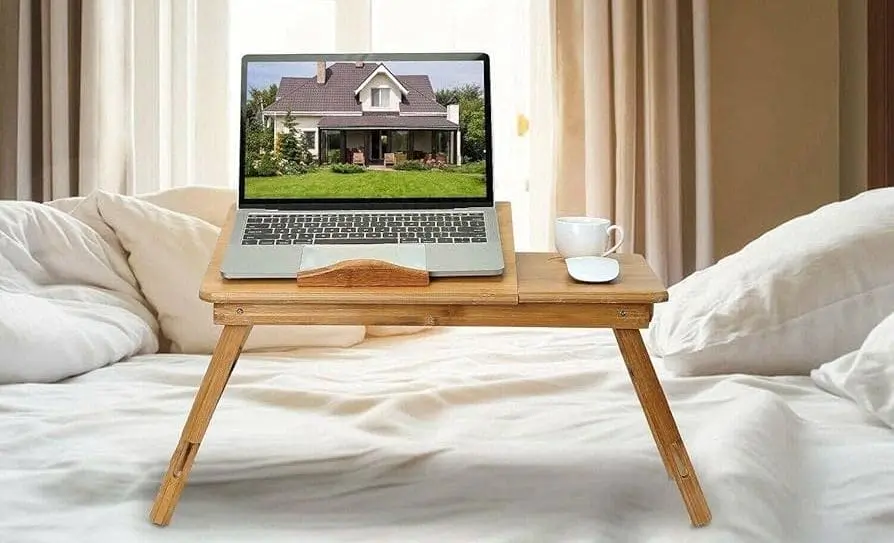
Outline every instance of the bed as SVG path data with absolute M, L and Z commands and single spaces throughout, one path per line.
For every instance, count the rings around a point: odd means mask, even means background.
M 891 541 L 894 537 L 894 432 L 884 416 L 818 378 L 816 372 L 790 370 L 797 361 L 787 354 L 778 366 L 788 373 L 772 375 L 773 360 L 761 354 L 758 373 L 725 353 L 713 372 L 703 370 L 711 353 L 681 358 L 679 344 L 658 341 L 674 331 L 666 315 L 656 315 L 656 329 L 649 331 L 656 366 L 714 516 L 709 527 L 691 528 L 675 485 L 667 478 L 610 331 L 482 328 L 359 330 L 353 327 L 295 331 L 282 345 L 283 331 L 258 338 L 238 364 L 211 425 L 172 524 L 160 529 L 148 522 L 148 512 L 207 361 L 215 330 L 201 328 L 197 307 L 160 288 L 174 281 L 141 250 L 141 236 L 163 243 L 147 225 L 171 220 L 181 199 L 161 194 L 142 200 L 106 195 L 105 203 L 87 198 L 38 208 L 11 203 L 0 209 L 0 254 L 7 258 L 0 284 L 0 376 L 8 381 L 0 387 L 0 542 L 108 541 L 113 542 L 367 541 L 462 542 L 692 541 L 790 542 Z M 852 364 L 838 373 L 852 375 L 861 350 L 835 334 L 831 345 L 848 352 L 836 358 L 814 341 L 815 366 Z M 196 252 L 183 241 L 214 237 L 195 231 L 163 250 L 172 273 L 189 276 L 189 260 L 179 261 L 177 250 Z M 229 196 L 221 192 L 189 216 L 213 224 Z M 63 311 L 41 313 L 32 299 L 11 318 L 10 304 L 29 293 Z M 24 270 L 41 271 L 40 280 L 17 284 L 7 279 Z M 53 271 L 60 284 L 89 286 L 89 295 L 47 285 Z M 49 233 L 75 249 L 63 259 L 59 242 L 43 246 Z M 116 220 L 115 201 L 141 211 Z M 71 259 L 86 252 L 99 256 L 73 267 Z M 55 331 L 29 335 L 23 322 Z M 38 237 L 12 225 L 39 224 Z M 13 208 L 27 208 L 15 224 Z M 736 354 L 760 348 L 739 344 Z M 16 254 L 16 240 L 30 246 Z M 776 337 L 779 352 L 790 347 Z

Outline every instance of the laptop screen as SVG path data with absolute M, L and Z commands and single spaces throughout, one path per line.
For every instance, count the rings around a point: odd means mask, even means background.
M 488 62 L 486 55 L 399 55 L 384 56 L 364 55 L 353 58 L 347 55 L 246 57 L 243 61 L 242 153 L 240 189 L 243 203 L 284 200 L 329 202 L 399 200 L 486 201 L 492 190 L 489 156 Z

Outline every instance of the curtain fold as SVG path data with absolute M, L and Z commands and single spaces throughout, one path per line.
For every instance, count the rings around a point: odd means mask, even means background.
M 691 71 L 691 3 L 686 0 L 553 0 L 556 78 L 556 168 L 554 216 L 571 215 L 599 216 L 611 219 L 626 231 L 621 251 L 642 253 L 659 276 L 671 285 L 694 270 L 694 231 L 682 210 L 690 210 L 695 201 L 692 178 L 694 120 L 691 106 L 693 90 Z
M 80 108 L 81 66 L 80 57 L 81 23 L 81 0 L 18 0 L 4 2 L 0 12 L 3 46 L 0 51 L 0 98 L 4 104 L 4 113 L 0 122 L 0 147 L 3 153 L 0 162 L 0 198 L 44 200 L 75 193 L 79 184 Z
M 125 194 L 132 194 L 133 174 L 131 166 L 132 111 L 129 100 L 132 91 L 130 27 L 133 13 L 131 1 L 83 0 L 82 22 L 83 26 L 81 49 L 82 56 L 81 89 L 80 162 L 81 160 L 80 183 L 70 196 L 82 195 L 98 189 Z
M 4 0 L 0 9 L 0 98 L 12 106 L 0 114 L 0 198 L 43 201 L 86 194 L 98 188 L 127 195 L 195 184 L 231 185 L 235 152 L 229 148 L 229 133 L 236 118 L 227 111 L 228 7 L 227 0 Z

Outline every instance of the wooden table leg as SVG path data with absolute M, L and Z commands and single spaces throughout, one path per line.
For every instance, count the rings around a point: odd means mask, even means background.
M 640 399 L 644 414 L 657 449 L 659 453 L 669 479 L 675 480 L 675 472 L 669 451 L 662 440 L 659 437 L 657 431 L 657 424 L 652 409 L 646 409 L 642 399 L 642 392 L 639 381 L 634 380 L 633 384 L 637 394 Z M 621 347 L 622 351 L 622 355 L 626 356 L 624 352 L 624 347 Z M 621 341 L 619 337 L 618 341 L 621 346 Z M 648 365 L 651 367 L 651 360 Z
M 614 332 L 637 395 L 666 468 L 670 471 L 680 491 L 693 526 L 706 526 L 711 520 L 711 513 L 666 398 L 638 329 L 615 329 Z
M 236 326 L 230 325 L 223 328 L 181 434 L 179 442 L 173 454 L 167 471 L 162 481 L 150 514 L 151 521 L 156 525 L 164 526 L 169 524 L 186 482 L 200 444 L 227 383 L 251 330 L 251 326 Z
M 671 456 L 661 440 L 659 439 L 656 428 L 657 423 L 656 422 L 653 413 L 648 409 L 644 409 L 643 411 L 657 449 L 664 465 L 666 473 L 669 479 L 674 480 L 675 476 L 674 469 Z M 637 388 L 635 383 L 633 388 Z

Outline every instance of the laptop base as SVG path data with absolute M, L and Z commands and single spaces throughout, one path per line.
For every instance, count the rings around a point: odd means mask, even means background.
M 356 246 L 334 246 L 321 252 L 319 246 L 298 244 L 286 245 L 242 245 L 243 232 L 251 215 L 271 211 L 237 210 L 224 259 L 221 265 L 221 275 L 228 279 L 294 279 L 298 271 L 310 261 L 304 259 L 306 249 L 316 261 L 323 255 L 330 254 L 330 264 L 336 261 L 375 255 L 373 258 L 411 267 L 423 265 L 431 277 L 458 277 L 497 276 L 502 274 L 505 266 L 503 257 L 501 236 L 495 208 L 472 208 L 468 210 L 484 213 L 487 243 L 452 244 L 432 243 L 408 244 L 415 249 L 401 249 L 401 244 L 386 243 Z M 442 209 L 433 212 L 450 212 Z

